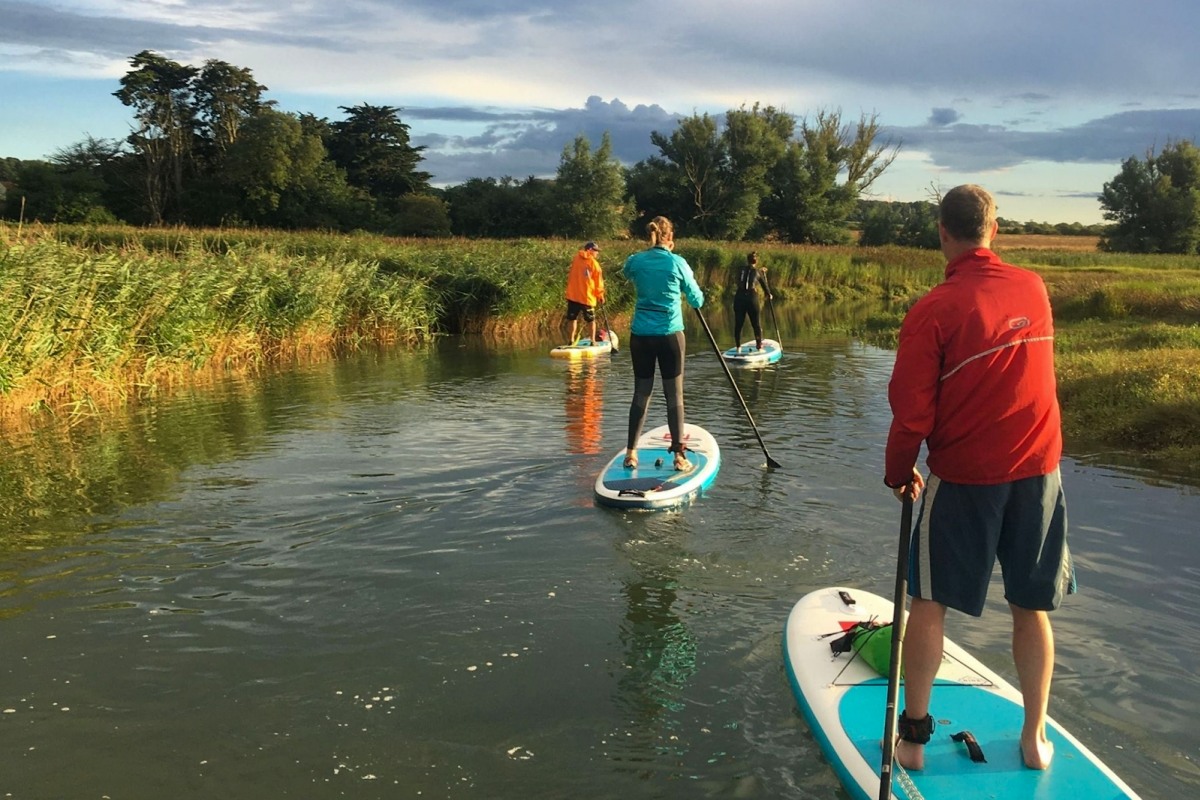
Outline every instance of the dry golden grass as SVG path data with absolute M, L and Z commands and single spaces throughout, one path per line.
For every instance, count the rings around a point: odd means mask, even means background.
M 1045 234 L 1018 234 L 1000 233 L 992 244 L 998 249 L 1035 249 L 1058 250 L 1082 252 L 1096 252 L 1099 240 L 1099 236 L 1076 236 Z

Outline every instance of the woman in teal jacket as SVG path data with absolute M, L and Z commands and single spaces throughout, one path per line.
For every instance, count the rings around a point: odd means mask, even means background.
M 683 437 L 684 423 L 683 374 L 685 343 L 681 296 L 695 309 L 703 306 L 704 296 L 687 261 L 673 252 L 673 226 L 669 219 L 659 215 L 646 226 L 651 247 L 627 257 L 622 271 L 635 287 L 636 301 L 630 328 L 629 348 L 635 376 L 634 392 L 629 415 L 626 458 L 623 465 L 630 470 L 637 467 L 636 443 L 643 429 L 653 388 L 656 365 L 661 375 L 676 471 L 689 469 Z

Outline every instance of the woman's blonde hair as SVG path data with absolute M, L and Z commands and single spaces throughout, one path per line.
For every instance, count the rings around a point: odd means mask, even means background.
M 673 225 L 669 219 L 664 216 L 657 216 L 648 223 L 646 228 L 649 239 L 652 246 L 656 246 L 669 241 L 673 241 Z

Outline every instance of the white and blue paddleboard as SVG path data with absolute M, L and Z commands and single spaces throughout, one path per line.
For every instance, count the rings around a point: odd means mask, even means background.
M 672 444 L 669 427 L 665 425 L 644 433 L 637 442 L 638 467 L 631 469 L 624 468 L 625 449 L 621 450 L 610 460 L 597 477 L 594 490 L 597 502 L 604 505 L 622 508 L 658 509 L 679 505 L 695 497 L 715 480 L 720 464 L 720 453 L 716 440 L 704 429 L 694 424 L 684 424 L 684 439 L 687 458 L 692 468 L 677 472 L 673 466 L 673 453 L 668 450 Z
M 589 338 L 584 338 L 572 343 L 555 347 L 549 352 L 552 357 L 574 359 L 592 357 L 613 353 L 614 346 L 619 347 L 617 334 L 611 330 L 606 332 L 602 340 L 594 341 Z
M 778 341 L 771 339 L 764 339 L 762 349 L 757 348 L 756 342 L 752 340 L 735 347 L 723 351 L 722 357 L 730 366 L 762 366 L 778 362 L 782 356 L 782 346 Z
M 936 721 L 933 737 L 925 749 L 925 769 L 907 772 L 894 763 L 892 797 L 900 799 L 920 796 L 928 800 L 1064 798 L 1107 800 L 1138 797 L 1130 788 L 1078 740 L 1050 718 L 1046 734 L 1055 746 L 1051 764 L 1044 772 L 1025 768 L 1018 743 L 1024 714 L 1020 692 L 948 638 L 933 691 L 930 710 Z M 794 695 L 824 753 L 850 796 L 856 800 L 875 800 L 879 795 L 888 680 L 851 652 L 833 656 L 829 643 L 857 621 L 892 622 L 893 602 L 862 590 L 834 587 L 811 592 L 796 603 L 788 616 L 783 639 L 783 656 Z M 987 762 L 973 761 L 965 744 L 955 742 L 951 735 L 970 730 Z M 917 793 L 905 788 L 910 780 Z

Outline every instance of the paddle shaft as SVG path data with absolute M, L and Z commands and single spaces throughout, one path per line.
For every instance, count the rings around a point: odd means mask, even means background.
M 766 289 L 767 299 L 767 304 L 770 311 L 773 323 L 776 330 L 776 338 L 782 346 L 782 340 L 779 326 L 772 300 L 772 294 L 768 285 Z M 764 278 L 764 284 L 766 284 L 765 276 Z
M 618 352 L 618 347 L 616 342 L 612 340 L 612 330 L 607 317 L 605 304 L 601 303 L 599 307 L 603 319 L 607 337 L 610 343 L 612 353 Z
M 897 706 L 901 668 L 902 648 L 906 618 L 905 612 L 908 578 L 913 506 L 913 499 L 906 492 L 902 497 L 902 510 L 893 609 L 893 622 L 886 705 L 886 714 L 883 740 L 879 800 L 890 800 L 892 793 L 892 773 L 897 722 Z
M 704 328 L 715 353 L 735 393 L 741 404 L 767 460 L 767 466 L 773 468 L 782 467 L 770 455 L 758 428 L 729 368 L 721 354 L 720 349 L 702 312 L 697 308 L 694 309 Z

